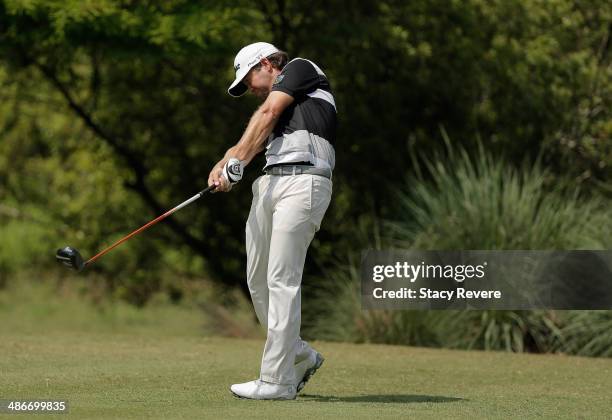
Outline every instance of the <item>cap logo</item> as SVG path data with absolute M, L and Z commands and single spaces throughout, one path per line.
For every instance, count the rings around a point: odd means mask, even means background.
M 240 68 L 240 63 L 238 63 L 234 68 L 235 71 L 238 71 Z

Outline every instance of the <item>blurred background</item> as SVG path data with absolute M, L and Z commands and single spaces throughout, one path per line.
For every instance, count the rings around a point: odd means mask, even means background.
M 255 98 L 232 99 L 225 91 L 233 79 L 233 57 L 242 46 L 257 41 L 270 41 L 293 56 L 313 59 L 330 78 L 339 113 L 333 202 L 309 251 L 303 282 L 303 338 L 339 341 L 387 343 L 439 347 L 612 356 L 612 311 L 470 311 L 464 312 L 362 311 L 359 298 L 359 262 L 362 250 L 396 248 L 430 250 L 477 249 L 612 249 L 612 67 L 611 59 L 612 3 L 600 0 L 520 0 L 308 1 L 231 1 L 7 0 L 0 2 L 0 314 L 4 328 L 26 329 L 34 325 L 76 324 L 90 329 L 119 322 L 166 322 L 170 330 L 192 322 L 200 334 L 261 337 L 245 286 L 244 227 L 251 200 L 250 183 L 261 174 L 261 156 L 247 168 L 247 177 L 230 193 L 205 197 L 107 255 L 80 276 L 56 264 L 55 250 L 69 244 L 87 257 L 206 187 L 209 169 L 240 136 L 257 104 Z

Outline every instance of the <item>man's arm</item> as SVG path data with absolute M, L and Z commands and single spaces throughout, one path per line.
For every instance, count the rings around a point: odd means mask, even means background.
M 263 150 L 265 141 L 273 129 L 283 111 L 293 102 L 294 98 L 290 95 L 286 93 L 278 91 L 271 91 L 264 103 L 257 109 L 251 118 L 249 123 L 238 143 L 227 150 L 224 156 L 213 168 L 209 175 L 208 185 L 218 185 L 217 191 L 229 191 L 229 182 L 221 175 L 223 167 L 230 158 L 235 158 L 241 160 L 246 167 L 257 154 Z

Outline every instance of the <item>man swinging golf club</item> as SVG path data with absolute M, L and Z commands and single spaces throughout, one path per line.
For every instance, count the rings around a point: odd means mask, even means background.
M 215 185 L 215 191 L 229 191 L 242 177 L 244 167 L 260 152 L 266 149 L 265 174 L 257 178 L 252 185 L 253 200 L 246 226 L 247 280 L 252 300 L 259 322 L 267 328 L 267 337 L 262 359 L 260 377 L 252 381 L 231 386 L 232 393 L 239 397 L 253 399 L 294 399 L 313 373 L 322 365 L 323 357 L 300 338 L 301 306 L 301 283 L 303 268 L 308 247 L 320 225 L 331 199 L 332 187 L 332 171 L 335 165 L 334 147 L 336 124 L 336 108 L 329 81 L 319 67 L 309 60 L 298 58 L 288 61 L 288 55 L 269 43 L 257 42 L 240 49 L 234 60 L 235 80 L 228 89 L 230 96 L 239 97 L 249 90 L 264 102 L 255 112 L 241 138 L 210 171 L 208 186 Z

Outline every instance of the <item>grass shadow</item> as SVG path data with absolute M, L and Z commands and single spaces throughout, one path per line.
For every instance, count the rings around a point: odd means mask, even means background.
M 326 396 L 311 394 L 302 394 L 299 398 L 319 402 L 349 402 L 386 403 L 446 403 L 451 402 L 464 401 L 464 399 L 455 397 L 436 396 L 426 395 L 408 395 L 394 394 L 372 395 L 363 395 L 357 396 L 339 397 L 331 395 Z

